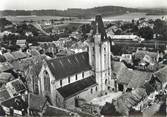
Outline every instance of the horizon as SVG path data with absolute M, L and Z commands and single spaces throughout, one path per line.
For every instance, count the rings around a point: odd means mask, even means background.
M 67 0 L 69 1 L 61 0 L 42 0 L 42 3 L 41 0 L 1 0 L 0 8 L 1 12 L 3 10 L 59 10 L 76 9 L 87 9 L 97 7 L 110 6 L 114 6 L 130 8 L 145 9 L 153 9 L 151 8 L 166 9 L 167 7 L 167 0 L 161 0 L 161 2 L 158 0 Z M 67 3 L 66 4 L 66 5 L 63 4 Z
M 74 7 L 63 9 L 56 9 L 52 8 L 54 9 L 49 8 L 43 9 L 44 8 L 40 9 L 3 9 L 5 10 L 0 9 L 0 11 L 9 11 L 7 10 L 12 11 L 23 11 L 21 10 L 26 11 L 40 10 L 62 10 L 60 11 L 71 9 L 80 9 L 84 10 L 85 9 L 89 9 L 101 7 L 107 7 L 108 5 L 104 5 L 105 6 L 96 6 L 88 8 L 74 8 L 76 7 L 72 8 Z M 154 7 L 148 8 L 142 7 L 144 8 L 140 7 L 130 7 L 118 6 L 110 5 L 108 6 L 113 7 L 111 6 L 116 7 L 130 8 L 131 10 L 131 8 L 134 9 L 166 9 L 167 11 L 167 8 L 163 7 Z

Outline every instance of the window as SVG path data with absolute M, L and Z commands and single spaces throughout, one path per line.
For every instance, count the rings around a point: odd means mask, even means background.
M 95 49 L 93 46 L 93 49 L 92 47 L 94 53 Z
M 84 72 L 82 72 L 82 78 L 84 78 Z
M 93 89 L 91 87 L 91 95 L 93 93 Z
M 76 75 L 76 80 L 78 80 L 77 73 Z
M 68 77 L 68 83 L 70 83 L 70 77 Z
M 78 98 L 76 96 L 74 99 L 75 103 L 75 107 L 79 107 L 79 105 Z
M 104 54 L 104 59 L 105 65 L 107 61 L 106 60 L 106 54 Z
M 34 88 L 34 92 L 35 94 L 39 94 L 39 91 L 38 84 L 35 84 Z
M 107 78 L 105 81 L 105 84 L 107 84 Z
M 45 70 L 43 74 L 44 74 L 44 87 L 45 91 L 50 92 L 50 78 L 48 72 Z
M 97 87 L 97 85 L 95 90 L 97 91 L 98 90 Z
M 106 48 L 104 48 L 104 52 L 106 52 Z
M 60 86 L 62 86 L 62 80 L 60 80 Z

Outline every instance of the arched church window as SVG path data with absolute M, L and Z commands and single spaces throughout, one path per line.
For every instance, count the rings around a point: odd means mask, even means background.
M 96 92 L 98 90 L 96 85 Z
M 43 72 L 44 76 L 44 87 L 45 91 L 50 92 L 50 78 L 48 72 L 46 70 Z
M 35 94 L 39 94 L 39 89 L 38 84 L 35 84 L 34 92 Z

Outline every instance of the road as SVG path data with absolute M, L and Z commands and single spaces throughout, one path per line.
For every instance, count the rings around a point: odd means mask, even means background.
M 112 99 L 115 99 L 122 95 L 122 92 L 113 92 L 109 93 L 106 95 L 99 97 L 95 98 L 88 103 L 90 103 L 101 106 L 103 106 L 107 103 L 106 102 L 112 103 Z

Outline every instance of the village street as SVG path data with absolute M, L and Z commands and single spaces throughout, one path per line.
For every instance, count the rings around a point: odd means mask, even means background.
M 100 97 L 97 97 L 90 101 L 89 103 L 96 105 L 103 106 L 107 103 L 105 102 L 112 103 L 112 100 L 117 98 L 122 95 L 122 92 L 112 92 L 108 94 Z

